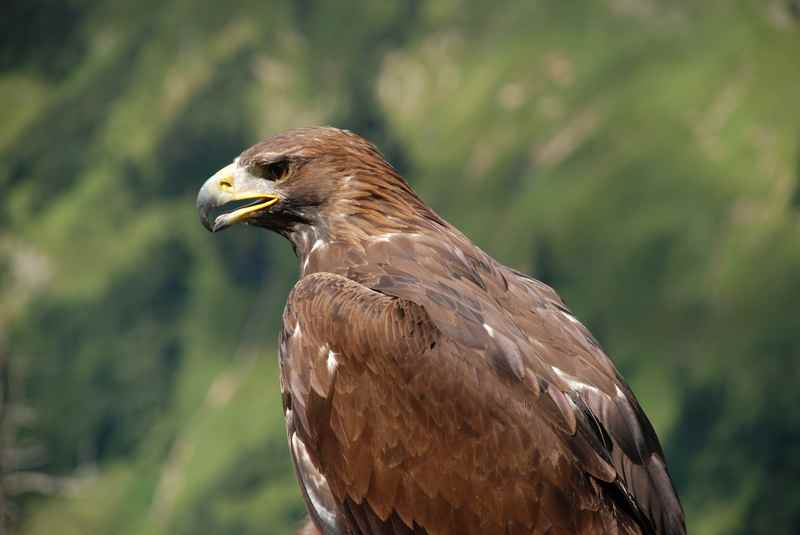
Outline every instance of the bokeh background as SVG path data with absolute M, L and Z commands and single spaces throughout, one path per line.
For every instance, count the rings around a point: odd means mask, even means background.
M 694 535 L 797 533 L 800 510 L 800 2 L 783 0 L 411 1 L 5 0 L 0 18 L 0 425 L 2 513 L 7 532 L 31 535 L 290 534 L 304 513 L 288 458 L 278 392 L 275 350 L 281 308 L 298 271 L 288 244 L 251 227 L 211 236 L 198 223 L 193 200 L 200 183 L 253 142 L 288 127 L 326 123 L 352 129 L 375 141 L 429 203 L 498 259 L 554 285 L 615 359 L 658 429 Z

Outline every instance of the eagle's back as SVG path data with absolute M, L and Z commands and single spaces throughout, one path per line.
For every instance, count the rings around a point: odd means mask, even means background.
M 282 373 L 292 435 L 302 441 L 336 506 L 330 529 L 348 529 L 355 533 L 401 533 L 401 527 L 439 533 L 539 533 L 563 531 L 577 533 L 684 533 L 682 510 L 667 475 L 659 442 L 635 398 L 589 332 L 572 315 L 554 291 L 544 284 L 499 264 L 460 235 L 396 234 L 372 238 L 356 247 L 325 244 L 306 262 L 304 274 L 287 304 L 281 347 Z

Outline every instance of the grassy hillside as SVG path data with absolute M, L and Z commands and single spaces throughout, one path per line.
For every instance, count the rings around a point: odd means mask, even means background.
M 330 124 L 353 129 L 375 141 L 431 205 L 496 257 L 555 286 L 617 361 L 659 431 L 694 534 L 787 533 L 800 522 L 800 416 L 796 415 L 800 377 L 800 216 L 800 62 L 800 7 L 784 0 L 639 0 L 502 2 L 188 1 L 12 0 L 0 25 L 0 353 L 7 382 L 3 465 L 9 524 L 20 534 L 289 534 L 304 513 L 288 459 L 278 393 L 275 342 L 282 304 L 298 272 L 289 247 L 281 239 L 250 228 L 210 236 L 198 224 L 193 197 L 205 178 L 263 136 L 295 125 Z

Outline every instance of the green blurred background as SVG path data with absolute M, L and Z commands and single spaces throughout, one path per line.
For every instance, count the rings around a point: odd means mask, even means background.
M 800 522 L 800 241 L 800 2 L 783 0 L 422 1 L 389 3 L 370 1 L 6 0 L 0 19 L 0 341 L 3 515 L 9 532 L 29 535 L 290 534 L 304 514 L 287 453 L 278 392 L 275 350 L 280 311 L 298 270 L 289 246 L 276 236 L 246 228 L 211 236 L 198 223 L 193 200 L 200 183 L 251 143 L 285 128 L 326 123 L 352 129 L 375 141 L 432 206 L 494 256 L 555 286 L 606 347 L 632 385 L 663 440 L 692 534 L 796 533 Z

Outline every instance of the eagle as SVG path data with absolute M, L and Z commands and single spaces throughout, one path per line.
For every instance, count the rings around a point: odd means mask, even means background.
M 496 261 L 426 205 L 372 143 L 352 132 L 326 126 L 281 132 L 249 148 L 204 183 L 196 200 L 202 224 L 212 233 L 242 223 L 274 231 L 289 240 L 299 261 L 299 279 L 287 297 L 279 337 L 280 385 L 289 448 L 309 519 L 299 533 L 329 535 L 382 535 L 685 534 L 684 512 L 668 473 L 660 441 L 629 386 L 593 336 L 550 286 Z

